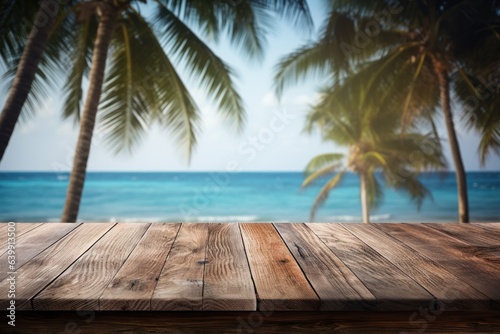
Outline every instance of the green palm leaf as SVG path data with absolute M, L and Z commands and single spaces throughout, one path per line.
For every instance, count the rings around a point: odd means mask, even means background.
M 322 187 L 313 204 L 310 215 L 310 221 L 313 221 L 315 217 L 317 211 L 319 207 L 320 207 L 325 203 L 328 198 L 330 192 L 337 186 L 338 186 L 345 172 L 344 170 L 343 170 L 338 173 Z
M 329 53 L 327 47 L 321 43 L 313 43 L 315 44 L 305 46 L 284 57 L 275 67 L 274 84 L 277 96 L 281 96 L 284 90 L 293 84 L 294 85 L 300 81 L 309 77 L 315 77 L 323 75 L 327 76 L 330 74 L 329 70 L 330 66 Z
M 93 42 L 95 39 L 97 24 L 96 20 L 92 18 L 83 22 L 75 27 L 74 40 L 72 44 L 74 47 L 71 51 L 71 58 L 74 60 L 73 65 L 68 73 L 67 80 L 64 86 L 65 96 L 63 107 L 63 117 L 66 118 L 74 117 L 75 121 L 79 120 L 81 112 L 83 93 L 83 86 L 84 80 L 88 75 L 92 54 Z
M 331 153 L 327 154 L 324 154 L 317 156 L 311 160 L 308 164 L 305 169 L 305 172 L 308 174 L 313 173 L 322 168 L 326 166 L 331 164 L 340 162 L 344 157 L 344 155 L 339 153 Z
M 201 86 L 216 104 L 218 110 L 223 114 L 225 118 L 232 121 L 241 129 L 245 120 L 245 115 L 244 106 L 240 96 L 237 92 L 233 82 L 232 76 L 234 76 L 232 69 L 228 66 L 202 41 L 180 20 L 170 11 L 166 8 L 162 7 L 157 17 L 159 23 L 161 23 L 160 33 L 164 36 L 167 42 L 165 46 L 172 51 L 178 62 L 181 62 L 191 74 L 191 78 L 196 78 Z

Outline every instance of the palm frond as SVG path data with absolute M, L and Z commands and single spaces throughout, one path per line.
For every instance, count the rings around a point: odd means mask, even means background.
M 106 135 L 105 141 L 116 153 L 126 149 L 131 150 L 140 140 L 149 121 L 150 116 L 147 101 L 140 88 L 137 84 L 144 73 L 139 69 L 138 62 L 141 56 L 138 50 L 149 52 L 146 45 L 142 45 L 141 41 L 136 40 L 123 21 L 115 30 L 115 39 L 111 50 L 108 68 L 99 110 L 99 120 L 101 128 Z
M 232 44 L 238 47 L 251 58 L 262 59 L 266 36 L 274 26 L 275 17 L 277 16 L 289 22 L 302 31 L 310 31 L 312 27 L 312 20 L 306 0 L 274 0 L 270 1 L 258 0 L 243 0 L 236 2 L 229 0 L 214 1 L 196 0 L 155 0 L 162 8 L 171 10 L 176 16 L 181 17 L 191 24 L 195 25 L 202 34 L 216 42 L 222 33 L 226 33 Z
M 319 155 L 312 159 L 308 164 L 305 169 L 305 172 L 308 174 L 313 173 L 322 168 L 326 166 L 331 164 L 340 162 L 344 157 L 344 154 L 338 153 L 327 153 L 329 154 L 325 154 Z
M 330 75 L 330 58 L 328 50 L 323 43 L 315 43 L 304 46 L 283 58 L 279 62 L 275 67 L 274 82 L 275 90 L 277 96 L 281 96 L 284 90 L 292 85 L 295 85 L 302 80 L 304 80 L 309 77 L 317 77 Z
M 107 135 L 108 143 L 117 151 L 127 148 L 131 148 L 142 136 L 147 125 L 153 120 L 157 120 L 165 127 L 171 130 L 176 139 L 186 150 L 188 159 L 196 143 L 196 136 L 199 120 L 198 109 L 188 90 L 169 59 L 151 27 L 135 10 L 131 9 L 125 14 L 123 25 L 116 31 L 111 62 L 105 84 L 104 93 L 100 107 L 104 131 Z M 148 64 L 141 67 L 137 64 Z
M 73 63 L 67 77 L 66 83 L 63 88 L 65 95 L 65 99 L 63 105 L 63 118 L 74 118 L 75 121 L 79 121 L 81 112 L 83 93 L 83 82 L 90 69 L 93 47 L 97 29 L 97 22 L 93 17 L 75 26 L 75 38 L 72 42 L 73 48 L 71 52 L 71 56 Z
M 158 24 L 161 23 L 160 32 L 164 37 L 166 42 L 165 47 L 173 52 L 173 54 L 182 65 L 190 72 L 192 77 L 197 79 L 199 83 L 206 91 L 216 105 L 218 111 L 222 113 L 225 119 L 232 121 L 240 130 L 243 126 L 245 121 L 245 114 L 244 105 L 241 98 L 236 89 L 232 78 L 234 75 L 233 70 L 227 65 L 202 41 L 176 16 L 169 10 L 165 7 L 161 7 L 157 19 Z
M 303 182 L 300 189 L 304 189 L 311 185 L 312 183 L 313 182 L 321 178 L 334 172 L 339 169 L 342 165 L 341 163 L 331 163 L 324 166 L 325 167 L 315 168 L 314 171 L 313 171 L 306 173 L 306 178 Z
M 317 210 L 325 203 L 328 198 L 330 191 L 334 189 L 337 185 L 338 186 L 343 177 L 344 173 L 345 175 L 345 170 L 343 170 L 338 173 L 322 187 L 313 204 L 310 215 L 310 221 L 313 221 L 315 217 Z
M 29 94 L 23 106 L 20 120 L 25 121 L 35 114 L 40 107 L 55 90 L 60 84 L 61 73 L 68 68 L 69 59 L 68 55 L 71 48 L 68 42 L 72 35 L 72 31 L 74 23 L 74 16 L 71 11 L 70 7 L 64 7 L 59 10 L 56 18 L 53 29 L 50 35 L 44 51 L 41 56 Z M 10 88 L 17 72 L 17 68 L 22 52 L 22 48 L 18 53 L 10 55 L 9 63 L 6 66 L 6 70 L 3 77 L 6 82 L 5 88 Z
M 4 68 L 8 68 L 17 64 L 17 61 L 21 54 L 29 34 L 33 26 L 33 22 L 31 20 L 37 13 L 40 5 L 38 1 L 0 0 L 0 62 Z
M 411 172 L 412 171 L 407 171 L 407 176 L 403 178 L 396 179 L 392 179 L 388 186 L 397 190 L 405 193 L 410 196 L 411 201 L 415 202 L 415 203 L 419 211 L 421 207 L 425 198 L 430 198 L 432 201 L 432 195 L 429 190 L 425 187 L 421 181 L 419 181 L 416 174 Z

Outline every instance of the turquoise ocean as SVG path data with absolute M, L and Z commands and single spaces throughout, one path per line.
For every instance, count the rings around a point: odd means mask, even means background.
M 226 173 L 207 172 L 193 173 L 176 172 L 160 173 L 127 173 L 91 172 L 87 177 L 78 221 L 163 222 L 191 221 L 196 222 L 255 222 L 259 221 L 290 222 L 308 221 L 311 206 L 321 186 L 321 182 L 303 191 L 299 191 L 304 175 L 299 172 L 270 172 Z M 0 177 L 0 221 L 58 221 L 63 209 L 69 175 L 65 173 L 36 172 L 22 173 L 1 172 Z M 381 206 L 370 214 L 373 222 L 451 222 L 457 219 L 457 200 L 455 178 L 453 173 L 429 173 L 421 175 L 421 179 L 431 192 L 434 199 L 426 199 L 420 210 L 402 193 L 387 189 Z M 468 175 L 469 196 L 472 221 L 500 221 L 500 172 L 472 172 Z M 315 221 L 328 222 L 359 222 L 361 218 L 359 195 L 359 178 L 354 174 L 348 174 L 340 186 L 332 192 L 326 204 L 319 210 Z

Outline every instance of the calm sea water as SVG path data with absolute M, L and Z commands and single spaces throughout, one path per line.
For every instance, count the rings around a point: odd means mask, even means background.
M 272 221 L 289 222 L 308 221 L 311 204 L 322 185 L 318 184 L 304 191 L 298 191 L 303 178 L 303 173 L 238 173 L 234 174 L 216 173 L 88 173 L 79 218 L 84 221 L 166 221 L 229 222 Z M 62 213 L 68 180 L 68 174 L 54 173 L 0 173 L 0 221 L 57 221 Z M 455 179 L 453 174 L 449 173 L 444 175 L 426 174 L 420 177 L 433 194 L 433 200 L 426 200 L 420 212 L 404 194 L 386 189 L 383 204 L 372 215 L 372 220 L 380 222 L 403 221 L 411 222 L 426 221 L 456 221 L 457 208 Z M 500 172 L 468 173 L 471 221 L 500 221 Z M 356 222 L 361 220 L 359 196 L 359 179 L 355 174 L 349 174 L 338 189 L 333 190 L 325 206 L 319 210 L 316 221 Z

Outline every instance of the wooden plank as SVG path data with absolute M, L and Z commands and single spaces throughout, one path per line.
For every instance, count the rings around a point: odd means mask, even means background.
M 444 234 L 449 242 L 451 248 L 459 253 L 466 253 L 475 257 L 472 261 L 480 260 L 493 266 L 493 267 L 500 268 L 500 230 L 490 229 L 471 224 L 427 224 L 424 226 L 430 227 Z
M 17 271 L 16 290 L 16 310 L 32 310 L 31 299 L 64 271 L 84 253 L 111 228 L 116 224 L 113 223 L 86 223 L 74 230 L 28 262 Z M 7 307 L 8 303 L 7 294 L 8 288 L 4 280 L 0 284 L 0 304 L 1 308 Z
M 30 231 L 43 225 L 45 224 L 43 223 L 16 223 L 15 228 L 15 235 L 16 239 Z M 6 231 L 4 232 L 0 232 L 2 236 L 0 239 L 0 250 L 3 252 L 7 244 L 7 223 L 1 223 L 2 231 Z
M 44 224 L 42 223 L 15 223 L 16 232 L 16 236 L 18 237 L 23 234 L 33 229 L 42 225 Z M 4 241 L 3 239 L 7 232 L 8 227 L 8 223 L 4 222 L 6 223 L 0 223 L 0 235 L 2 235 L 2 242 Z
M 485 227 L 498 230 L 499 228 L 500 230 L 500 222 L 483 222 L 479 223 L 470 223 L 470 225 L 475 225 L 483 227 Z
M 496 246 L 500 247 L 500 230 L 496 231 L 483 228 L 483 227 L 472 224 L 456 224 L 443 223 L 439 224 L 426 224 L 426 226 L 430 227 L 443 233 L 451 237 L 471 245 L 478 246 Z
M 275 229 L 271 224 L 255 224 L 246 223 L 240 225 L 245 246 L 247 258 L 248 258 L 258 297 L 258 309 L 267 311 L 282 310 L 315 310 L 319 309 L 319 301 L 318 297 L 308 282 L 298 265 Z
M 344 227 L 410 276 L 418 283 L 445 305 L 447 310 L 484 310 L 489 308 L 490 301 L 487 297 L 433 261 L 419 253 L 402 242 L 381 231 L 378 225 L 356 224 L 341 224 Z M 401 229 L 412 224 L 400 224 Z
M 167 259 L 155 289 L 151 301 L 151 310 L 168 310 L 172 311 L 189 310 L 202 310 L 203 301 L 202 297 L 203 293 L 203 275 L 206 258 L 206 249 L 208 238 L 208 224 L 200 224 L 184 223 L 181 227 Z
M 495 230 L 500 230 L 500 222 L 491 222 L 489 223 L 472 223 L 469 225 L 476 225 L 481 227 L 490 229 Z
M 44 223 L 16 223 L 16 235 L 19 236 L 20 236 L 30 231 L 43 225 L 44 225 Z M 50 223 L 45 223 L 45 224 L 49 224 Z
M 33 309 L 38 310 L 98 310 L 98 298 L 115 275 L 147 229 L 149 224 L 121 223 L 116 225 L 107 233 L 89 250 L 39 294 L 33 300 Z
M 320 310 L 361 310 L 375 308 L 375 297 L 349 268 L 334 254 L 329 249 L 312 231 L 303 224 L 295 224 L 284 223 L 280 224 L 275 224 L 276 228 L 304 273 L 320 299 Z
M 158 279 L 179 229 L 182 224 L 152 224 L 111 282 L 105 290 L 99 299 L 99 310 L 150 310 L 151 305 L 150 302 Z
M 16 270 L 22 267 L 23 265 L 36 256 L 80 225 L 79 223 L 69 224 L 54 223 L 52 224 L 45 224 L 39 227 L 32 229 L 28 232 L 22 235 L 16 240 L 15 249 L 15 266 Z M 0 256 L 0 280 L 2 280 L 8 276 L 7 272 L 13 271 L 8 266 L 8 254 L 4 248 L 5 251 Z
M 412 310 L 417 309 L 421 306 L 429 303 L 434 297 L 411 278 L 388 260 L 344 228 L 337 224 L 327 224 L 309 223 L 307 225 L 328 247 L 353 272 L 373 294 L 376 298 L 377 302 L 377 309 L 382 310 Z
M 257 304 L 254 287 L 247 258 L 245 252 L 240 230 L 238 224 L 210 224 L 208 229 L 209 235 L 206 260 L 204 269 L 203 290 L 203 311 L 251 311 L 256 310 Z
M 81 313 L 68 311 L 64 312 L 17 312 L 16 317 L 16 331 L 4 321 L 0 322 L 0 333 L 91 333 L 167 333 L 174 334 L 187 333 L 191 334 L 200 333 L 230 334 L 257 333 L 265 334 L 274 333 L 299 334 L 336 333 L 364 334 L 369 333 L 451 333 L 500 333 L 500 312 L 465 312 L 422 310 L 417 309 L 413 314 L 407 311 L 393 312 L 339 312 L 317 311 L 302 312 L 298 311 L 272 312 L 169 312 L 152 311 L 132 312 L 115 311 L 94 313 L 89 312 Z M 6 319 L 4 311 L 0 316 Z
M 453 248 L 453 243 L 450 243 L 450 238 L 439 232 L 426 226 L 426 224 L 379 224 L 378 227 L 393 237 L 399 240 L 445 269 L 456 277 L 460 281 L 450 280 L 441 288 L 449 295 L 448 301 L 470 299 L 469 304 L 474 305 L 475 299 L 465 294 L 458 288 L 466 284 L 473 287 L 491 299 L 494 304 L 500 302 L 500 273 L 489 266 L 482 264 L 476 259 L 466 253 L 457 252 Z M 483 296 L 479 298 L 483 301 Z

